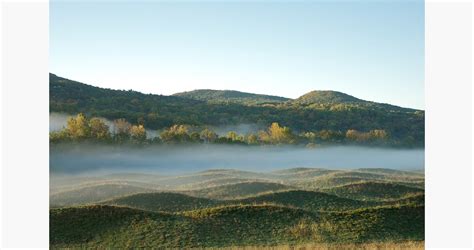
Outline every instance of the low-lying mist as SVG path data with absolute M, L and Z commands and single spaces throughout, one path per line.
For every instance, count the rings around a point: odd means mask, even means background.
M 325 147 L 313 149 L 290 146 L 242 146 L 197 144 L 199 145 L 161 145 L 145 147 L 111 146 L 84 144 L 61 144 L 50 148 L 50 169 L 52 174 L 76 174 L 96 172 L 136 172 L 155 173 L 163 175 L 170 175 L 193 172 L 211 169 L 235 169 L 262 172 L 299 167 L 310 167 L 334 169 L 373 168 L 387 168 L 403 170 L 424 169 L 424 149 L 388 149 L 344 146 L 330 147 Z

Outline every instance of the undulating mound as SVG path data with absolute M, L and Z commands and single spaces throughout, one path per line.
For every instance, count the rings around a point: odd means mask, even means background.
M 345 185 L 322 190 L 322 191 L 342 197 L 348 198 L 350 199 L 379 201 L 384 200 L 394 200 L 403 198 L 411 195 L 423 193 L 425 191 L 422 189 L 398 184 L 383 182 L 375 182 L 371 181 L 369 182 L 365 182 L 353 183 Z
M 375 203 L 365 202 L 339 197 L 329 194 L 320 192 L 296 190 L 292 190 L 288 191 L 285 191 L 265 194 L 249 198 L 232 201 L 232 202 L 240 204 L 275 204 L 299 208 L 312 211 L 338 211 L 376 205 Z
M 215 187 L 200 189 L 187 191 L 186 193 L 190 195 L 198 197 L 202 197 L 214 199 L 225 200 L 234 199 L 242 197 L 253 196 L 263 193 L 270 192 L 277 192 L 277 191 L 293 189 L 292 187 L 277 183 L 267 182 L 257 182 L 245 182 L 233 184 L 217 186 Z
M 50 205 L 53 207 L 74 205 L 87 204 L 98 202 L 106 199 L 110 199 L 116 197 L 137 193 L 152 192 L 156 190 L 134 186 L 126 184 L 98 184 L 100 185 L 89 186 L 62 192 L 60 192 L 50 195 Z
M 160 192 L 155 193 L 143 193 L 130 195 L 117 198 L 101 202 L 101 204 L 124 206 L 140 209 L 154 211 L 159 211 L 174 212 L 192 210 L 200 209 L 214 206 L 218 204 L 218 202 L 213 200 L 202 198 L 193 197 L 186 195 L 178 193 Z
M 383 207 L 357 210 L 349 212 L 313 213 L 304 210 L 286 207 L 266 205 L 244 206 L 228 206 L 204 209 L 176 214 L 157 212 L 150 212 L 122 207 L 104 206 L 92 206 L 56 209 L 50 209 L 50 239 L 52 248 L 69 247 L 92 248 L 152 248 L 186 248 L 207 247 L 252 246 L 295 244 L 311 242 L 352 243 L 356 242 L 391 241 L 424 240 L 424 206 Z

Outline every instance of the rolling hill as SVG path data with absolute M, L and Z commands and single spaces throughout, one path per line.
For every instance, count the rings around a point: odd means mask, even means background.
M 87 204 L 97 202 L 115 197 L 137 193 L 150 192 L 156 191 L 156 190 L 139 187 L 125 184 L 97 184 L 99 185 L 88 186 L 70 190 L 56 193 L 50 195 L 50 203 L 52 207 L 59 206 L 66 206 L 83 204 Z
M 305 94 L 299 97 L 293 101 L 294 103 L 305 104 L 320 104 L 341 103 L 363 103 L 367 102 L 347 94 L 341 92 L 335 91 L 326 91 L 312 91 Z
M 387 241 L 407 241 L 424 239 L 424 207 L 418 206 L 384 207 L 364 209 L 348 212 L 315 214 L 298 209 L 269 205 L 247 206 L 228 206 L 198 210 L 177 214 L 146 211 L 122 207 L 92 206 L 54 209 L 50 209 L 50 240 L 52 248 L 72 247 L 79 248 L 124 248 L 191 248 L 202 247 L 261 246 L 304 243 L 311 242 L 349 243 L 371 242 L 383 239 Z
M 55 179 L 59 192 L 51 195 L 50 224 L 50 245 L 51 249 L 74 248 L 177 248 L 181 249 L 256 246 L 295 245 L 316 244 L 315 247 L 358 249 L 365 243 L 372 250 L 375 244 L 382 244 L 380 248 L 399 248 L 400 244 L 420 248 L 418 243 L 424 241 L 424 189 L 401 185 L 424 180 L 423 174 L 418 172 L 378 169 L 332 170 L 315 168 L 296 168 L 263 173 L 225 169 L 215 169 L 178 176 L 167 176 L 135 174 L 110 174 L 94 178 L 83 176 L 76 178 Z M 316 191 L 302 190 L 303 186 L 322 180 L 327 180 L 322 184 L 332 183 L 330 187 Z M 116 184 L 129 177 L 137 185 L 155 184 L 161 190 L 149 189 L 127 184 Z M 261 181 L 248 181 L 253 177 L 259 177 Z M 346 181 L 341 187 L 339 182 L 342 178 Z M 352 174 L 356 181 L 350 180 Z M 171 187 L 181 189 L 172 191 Z M 65 185 L 71 180 L 71 186 Z
M 129 195 L 101 202 L 100 204 L 108 205 L 123 206 L 145 210 L 153 211 L 172 212 L 194 210 L 215 206 L 220 203 L 211 199 L 199 198 L 177 193 L 163 192 L 159 192 L 157 193 L 142 193 Z
M 171 212 L 179 212 L 233 205 L 263 205 L 268 204 L 296 208 L 314 212 L 321 211 L 341 211 L 393 203 L 388 203 L 366 202 L 343 198 L 333 195 L 324 193 L 307 191 L 294 191 L 283 191 L 261 194 L 246 198 L 240 199 L 219 200 L 192 196 L 179 193 L 168 192 L 142 193 L 128 195 L 95 203 L 102 205 L 107 205 L 122 206 L 150 211 Z M 399 203 L 404 204 L 413 203 L 412 200 Z
M 359 208 L 376 205 L 375 203 L 364 202 L 340 197 L 326 193 L 309 191 L 295 190 L 288 191 L 274 192 L 272 193 L 264 194 L 253 197 L 231 201 L 234 203 L 241 204 L 275 204 L 283 206 L 288 206 L 313 211 L 337 211 L 354 209 Z
M 265 95 L 242 92 L 233 90 L 220 90 L 204 89 L 195 90 L 173 94 L 175 96 L 191 99 L 209 102 L 214 103 L 224 103 L 228 102 L 231 103 L 252 104 L 273 103 L 277 103 L 284 102 L 290 100 L 289 98 L 281 97 L 277 96 Z
M 233 184 L 221 185 L 215 187 L 205 188 L 195 190 L 191 190 L 184 192 L 193 196 L 213 199 L 224 200 L 235 199 L 248 196 L 255 196 L 262 193 L 271 192 L 275 192 L 284 190 L 295 189 L 289 186 L 277 183 L 252 181 L 253 182 L 245 182 L 237 183 Z
M 207 126 L 216 127 L 226 125 L 251 124 L 266 127 L 273 122 L 277 122 L 298 132 L 328 130 L 344 132 L 351 129 L 362 131 L 382 129 L 390 134 L 390 139 L 396 144 L 406 144 L 422 146 L 424 142 L 424 111 L 408 109 L 386 104 L 364 101 L 343 93 L 331 91 L 313 91 L 294 100 L 278 97 L 233 91 L 201 90 L 181 93 L 171 96 L 145 94 L 130 90 L 115 90 L 96 87 L 50 74 L 50 111 L 76 114 L 81 112 L 87 115 L 115 119 L 124 118 L 134 124 L 141 122 L 149 129 L 162 129 L 177 124 L 185 124 L 197 126 Z
M 326 189 L 350 184 L 370 181 L 375 182 L 385 182 L 417 188 L 424 188 L 424 180 L 423 176 L 416 173 L 411 174 L 411 172 L 391 170 L 387 169 L 387 170 L 368 171 L 362 170 L 344 170 L 328 172 L 322 175 L 318 175 L 314 177 L 304 178 L 288 181 L 289 184 L 303 189 L 314 190 Z M 383 173 L 380 171 L 387 171 L 388 173 Z
M 311 91 L 290 102 L 302 105 L 312 105 L 317 104 L 321 105 L 334 104 L 343 104 L 363 106 L 380 109 L 391 110 L 395 110 L 407 112 L 412 112 L 417 111 L 414 109 L 404 108 L 393 105 L 383 103 L 379 103 L 363 100 L 347 94 L 342 92 L 327 90 L 314 90 L 316 91 Z
M 341 186 L 320 190 L 341 197 L 352 199 L 373 201 L 394 200 L 400 199 L 411 195 L 423 193 L 425 191 L 422 189 L 393 183 L 375 182 L 371 181 L 369 182 L 365 182 L 353 183 Z

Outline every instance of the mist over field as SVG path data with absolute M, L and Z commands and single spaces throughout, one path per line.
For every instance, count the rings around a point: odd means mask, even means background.
M 58 131 L 62 129 L 66 126 L 68 118 L 72 115 L 62 113 L 53 112 L 49 114 L 49 130 L 50 132 L 54 131 Z
M 210 169 L 236 169 L 260 172 L 299 167 L 310 167 L 334 169 L 372 168 L 388 168 L 404 170 L 424 169 L 424 150 L 385 149 L 342 146 L 311 149 L 287 146 L 282 147 L 262 146 L 203 145 L 172 146 L 168 145 L 160 145 L 142 148 L 90 145 L 78 145 L 60 145 L 60 147 L 52 147 L 50 153 L 50 165 L 52 173 L 79 173 L 99 171 L 126 172 L 151 172 L 161 174 L 176 174 L 200 171 Z

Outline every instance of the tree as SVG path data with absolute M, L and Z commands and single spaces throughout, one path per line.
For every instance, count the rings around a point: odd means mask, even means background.
M 70 117 L 67 122 L 67 126 L 66 129 L 68 134 L 71 139 L 78 140 L 85 139 L 89 137 L 90 135 L 90 128 L 88 122 L 88 121 L 85 115 L 81 113 L 80 113 L 74 118 L 75 117 Z
M 50 132 L 49 134 L 50 142 L 52 143 L 56 143 L 68 141 L 70 140 L 70 137 L 66 130 L 67 129 L 62 129 L 64 130 Z
M 295 137 L 290 128 L 286 127 L 281 127 L 277 122 L 273 122 L 266 133 L 261 133 L 261 138 L 263 141 L 267 141 L 273 144 L 290 143 L 294 143 L 295 141 Z
M 190 140 L 193 142 L 199 142 L 201 141 L 200 134 L 201 133 L 196 132 L 192 132 L 190 135 Z
M 130 130 L 130 134 L 133 141 L 141 143 L 145 141 L 146 141 L 147 135 L 146 136 L 146 131 L 143 125 L 133 125 Z
M 258 139 L 257 135 L 256 135 L 252 133 L 250 134 L 248 134 L 246 138 L 246 140 L 247 144 L 251 145 L 258 144 Z
M 343 140 L 345 136 L 342 132 L 338 131 L 328 130 L 322 130 L 318 132 L 318 138 L 323 141 L 333 142 L 336 141 L 341 141 Z
M 190 141 L 190 137 L 188 133 L 188 127 L 184 125 L 174 125 L 160 133 L 160 138 L 161 136 L 162 141 L 170 143 L 171 142 L 185 142 Z
M 385 140 L 389 137 L 387 132 L 385 130 L 381 129 L 375 129 L 377 130 L 373 130 L 369 131 L 370 137 L 376 140 Z
M 368 133 L 361 132 L 353 129 L 351 129 L 346 132 L 346 138 L 351 141 L 360 142 L 367 142 L 370 138 L 370 134 Z
M 109 128 L 104 121 L 98 118 L 91 118 L 89 122 L 90 132 L 90 136 L 95 139 L 102 140 L 107 140 L 111 138 Z
M 128 140 L 130 137 L 131 124 L 124 119 L 122 118 L 120 119 L 118 119 L 114 120 L 114 136 L 115 136 L 117 140 L 121 141 Z
M 238 134 L 234 131 L 229 131 L 226 136 L 230 141 L 236 141 L 238 138 Z
M 307 132 L 303 134 L 303 137 L 307 139 L 310 142 L 315 142 L 317 137 L 317 134 L 313 132 Z
M 207 128 L 203 130 L 202 130 L 200 134 L 200 138 L 205 142 L 207 143 L 211 143 L 215 141 L 218 137 L 218 135 L 213 131 Z

